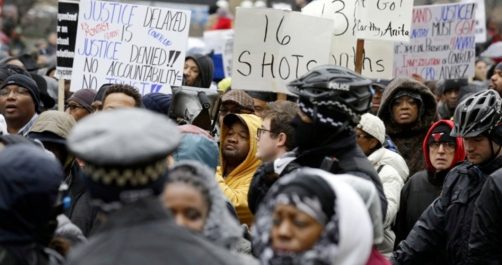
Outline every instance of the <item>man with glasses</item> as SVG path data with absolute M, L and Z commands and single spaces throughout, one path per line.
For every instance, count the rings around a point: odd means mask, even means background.
M 93 112 L 92 104 L 93 100 L 96 95 L 95 91 L 91 89 L 81 89 L 76 92 L 67 100 L 66 111 L 69 114 L 77 121 L 87 116 Z
M 36 83 L 31 77 L 21 74 L 13 74 L 6 78 L 0 90 L 0 112 L 4 117 L 6 121 L 8 134 L 18 134 L 23 136 L 27 135 L 31 127 L 37 118 L 40 111 L 40 97 Z
M 440 120 L 431 126 L 423 142 L 423 154 L 426 165 L 425 169 L 414 174 L 406 183 L 401 192 L 401 201 L 394 229 L 396 236 L 396 246 L 401 241 L 405 239 L 425 209 L 440 195 L 444 180 L 448 172 L 456 165 L 464 160 L 465 154 L 463 142 L 461 137 L 453 137 L 449 135 L 454 126 L 453 120 Z M 425 264 L 443 264 L 445 262 L 441 252 L 437 255 L 433 255 L 429 258 L 430 262 Z
M 264 113 L 263 123 L 257 132 L 257 137 L 258 143 L 256 156 L 264 162 L 261 165 L 254 175 L 251 184 L 248 195 L 248 202 L 251 212 L 255 213 L 259 204 L 264 197 L 270 187 L 278 178 L 278 172 L 275 172 L 275 167 L 279 167 L 283 165 L 295 165 L 288 163 L 283 163 L 283 160 L 294 159 L 294 154 L 288 153 L 296 147 L 294 132 L 294 127 L 290 124 L 298 111 L 298 108 L 295 103 L 287 101 L 277 101 L 269 104 L 268 109 Z

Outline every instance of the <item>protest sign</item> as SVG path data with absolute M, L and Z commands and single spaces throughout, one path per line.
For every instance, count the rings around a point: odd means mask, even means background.
M 355 69 L 356 48 L 357 37 L 354 29 L 355 23 L 355 15 L 356 1 L 334 0 L 320 0 L 312 2 L 301 10 L 303 14 L 333 19 L 335 30 L 332 36 L 332 46 L 330 56 L 330 63 L 346 67 L 353 70 Z M 392 42 L 376 40 L 366 40 L 363 55 L 362 75 L 371 78 L 381 78 L 388 79 L 392 78 L 393 61 L 394 51 Z
M 57 29 L 57 53 L 56 51 L 57 60 L 56 77 L 67 80 L 71 78 L 77 30 L 78 17 L 79 5 L 78 1 L 59 1 L 58 4 Z
M 288 93 L 287 83 L 303 75 L 316 66 L 328 63 L 333 29 L 332 20 L 303 15 L 299 13 L 270 9 L 254 9 L 238 8 L 235 23 L 235 33 L 232 69 L 232 88 L 284 93 Z
M 476 8 L 476 12 L 475 16 L 476 24 L 475 31 L 476 43 L 482 43 L 486 42 L 487 38 L 486 23 L 486 15 L 485 4 L 485 0 L 464 0 L 461 2 L 468 3 L 476 3 L 477 7 Z
M 410 41 L 409 32 L 411 25 L 413 1 L 405 0 L 359 0 L 355 2 L 356 6 L 355 25 L 354 30 L 357 38 L 368 40 L 368 39 L 398 41 Z
M 203 35 L 203 39 L 207 50 L 213 52 L 213 60 L 217 59 L 222 61 L 215 62 L 215 66 L 220 65 L 223 69 L 215 69 L 215 72 L 221 72 L 224 76 L 220 78 L 229 77 L 231 74 L 232 54 L 233 50 L 234 30 L 212 30 L 210 31 L 205 31 Z
M 178 86 L 182 84 L 184 60 L 190 22 L 190 11 L 121 3 L 89 0 L 91 1 L 81 1 L 79 16 L 77 37 L 71 87 L 72 91 L 84 88 L 98 89 L 103 83 L 119 83 L 131 85 L 137 88 L 141 94 L 156 92 L 170 93 L 170 86 Z
M 421 75 L 425 80 L 439 80 L 446 79 L 467 78 L 474 75 L 475 45 L 475 3 L 458 3 L 454 4 L 423 6 L 415 7 L 413 11 L 413 20 L 412 29 L 410 33 L 411 39 L 410 43 L 399 43 L 395 45 L 395 55 L 394 76 L 411 76 L 415 74 Z

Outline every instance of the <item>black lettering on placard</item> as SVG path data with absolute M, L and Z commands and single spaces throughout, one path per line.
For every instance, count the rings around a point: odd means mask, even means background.
M 291 36 L 290 35 L 286 35 L 281 38 L 279 32 L 281 29 L 282 24 L 284 20 L 284 16 L 283 16 L 280 21 L 278 26 L 277 27 L 275 36 L 276 38 L 277 43 L 281 45 L 285 45 L 289 44 L 291 40 Z M 265 27 L 264 42 L 268 41 L 267 40 L 268 30 L 269 24 L 269 20 L 267 15 L 265 15 Z
M 242 58 L 244 54 L 250 55 L 250 52 L 246 50 L 240 54 L 238 58 L 238 62 L 243 64 L 247 65 L 248 69 L 247 74 L 238 69 L 237 68 L 237 72 L 244 76 L 249 76 L 252 72 L 252 67 L 250 63 L 246 61 L 243 61 L 243 58 Z
M 84 72 L 92 73 L 96 73 L 97 72 L 99 63 L 97 59 L 88 57 L 86 57 L 84 61 Z
M 265 66 L 270 66 L 271 77 L 275 78 L 273 66 L 274 62 L 274 56 L 272 53 L 271 56 L 270 62 L 265 63 L 266 55 L 268 53 L 264 52 L 262 62 L 262 66 L 261 77 L 264 77 L 264 72 Z
M 132 25 L 123 25 L 122 30 L 121 41 L 128 42 L 130 42 L 131 41 L 133 37 L 133 33 L 129 30 L 131 26 Z
M 94 89 L 94 90 L 98 88 L 97 85 L 97 79 L 94 75 L 88 74 L 90 75 L 83 75 L 83 79 L 81 88 L 84 89 Z
M 160 8 L 147 7 L 147 10 L 143 25 L 146 28 L 153 28 L 161 30 L 171 31 L 176 32 L 183 32 L 190 22 L 187 17 L 186 13 L 178 11 L 167 10 Z
M 339 32 L 334 34 L 335 36 L 339 36 L 345 34 L 349 28 L 349 20 L 345 13 L 343 12 L 346 6 L 345 2 L 342 0 L 332 0 L 331 4 L 340 3 L 341 3 L 341 7 L 339 8 L 334 12 L 335 16 L 332 18 L 336 21 L 340 21 L 340 17 L 342 22 L 346 25 L 341 27 L 343 29 Z

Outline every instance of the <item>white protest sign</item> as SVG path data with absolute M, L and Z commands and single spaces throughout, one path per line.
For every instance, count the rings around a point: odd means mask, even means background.
M 411 22 L 413 5 L 413 1 L 407 0 L 356 0 L 356 11 L 355 26 L 354 30 L 357 38 L 364 39 L 386 40 L 393 41 L 409 41 L 409 31 L 411 27 Z
M 234 30 L 213 30 L 209 31 L 205 31 L 203 35 L 203 39 L 207 49 L 214 52 L 216 54 L 221 54 L 223 61 L 224 73 L 226 77 L 230 77 L 231 73 L 232 56 L 234 36 Z
M 287 83 L 298 78 L 316 66 L 328 63 L 333 29 L 333 24 L 331 20 L 311 16 L 307 16 L 300 13 L 269 9 L 238 8 L 235 23 L 235 33 L 232 72 L 232 88 L 273 92 L 288 93 Z
M 141 94 L 156 92 L 170 93 L 170 86 L 178 86 L 182 84 L 184 60 L 190 22 L 190 15 L 189 11 L 111 2 L 89 0 L 80 2 L 77 39 L 76 43 L 71 86 L 71 90 L 75 91 L 84 88 L 98 89 L 103 83 L 119 83 L 131 85 L 137 88 Z
M 353 31 L 355 24 L 355 19 L 354 15 L 355 9 L 355 1 L 351 0 L 346 1 L 342 0 L 320 0 L 312 2 L 301 10 L 305 14 L 333 19 L 335 27 L 330 57 L 330 63 L 342 66 L 354 70 L 355 68 L 356 46 L 357 41 L 356 32 Z M 394 50 L 392 42 L 375 40 L 366 40 L 364 45 L 363 60 L 362 75 L 371 78 L 376 78 L 391 79 L 392 75 Z
M 474 18 L 475 12 L 475 3 L 458 3 L 456 4 L 421 6 L 414 8 L 412 29 L 410 33 L 411 39 L 410 43 L 400 43 L 395 45 L 395 61 L 394 76 L 412 76 L 414 73 L 420 75 L 427 80 L 439 80 L 446 79 L 467 78 L 473 76 L 474 72 L 475 48 L 475 22 Z
M 477 4 L 475 17 L 476 21 L 475 35 L 476 39 L 476 43 L 482 43 L 486 42 L 487 38 L 486 23 L 486 15 L 485 4 L 485 0 L 464 0 L 461 2 L 468 3 L 475 3 Z

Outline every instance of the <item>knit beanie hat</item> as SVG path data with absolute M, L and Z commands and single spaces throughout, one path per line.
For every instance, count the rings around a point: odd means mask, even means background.
M 456 137 L 449 136 L 452 129 L 446 124 L 440 124 L 440 125 L 434 128 L 429 137 L 428 142 L 429 145 L 434 142 L 451 142 L 456 143 Z
M 71 97 L 67 100 L 68 102 L 73 101 L 79 104 L 86 109 L 89 113 L 93 113 L 92 103 L 95 97 L 96 97 L 96 93 L 94 90 L 90 89 L 81 89 L 74 93 L 73 93 Z
M 32 78 L 25 75 L 19 74 L 14 74 L 6 78 L 0 89 L 2 89 L 7 86 L 12 85 L 17 85 L 24 88 L 28 89 L 29 92 L 32 98 L 35 105 L 35 111 L 40 114 L 40 97 L 37 85 L 35 81 Z
M 382 120 L 378 117 L 374 115 L 369 113 L 364 113 L 361 117 L 360 123 L 358 124 L 357 128 L 361 129 L 361 130 L 370 135 L 376 139 L 383 145 L 385 141 L 385 126 Z
M 145 108 L 147 109 L 161 114 L 168 115 L 168 113 L 170 105 L 172 99 L 172 95 L 170 94 L 156 93 L 152 93 L 145 95 L 142 97 L 142 101 Z
M 68 138 L 67 143 L 70 151 L 85 162 L 83 170 L 90 194 L 96 201 L 101 202 L 101 206 L 105 211 L 108 206 L 133 202 L 140 199 L 159 195 L 162 191 L 167 172 L 167 156 L 175 150 L 179 144 L 181 135 L 173 121 L 163 115 L 157 114 L 147 110 L 138 108 L 131 109 L 120 109 L 93 114 L 83 119 L 76 125 Z

